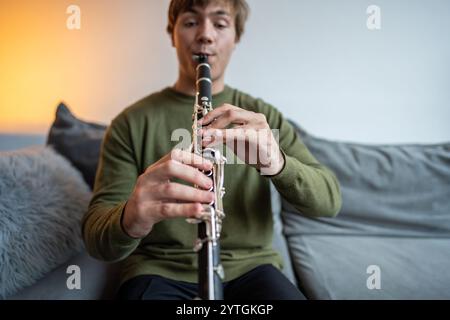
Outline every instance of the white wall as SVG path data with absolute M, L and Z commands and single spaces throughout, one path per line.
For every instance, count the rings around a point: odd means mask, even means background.
M 446 0 L 248 0 L 252 10 L 246 33 L 236 51 L 227 74 L 228 84 L 267 100 L 314 135 L 331 139 L 375 143 L 422 143 L 450 141 L 450 1 Z M 46 133 L 54 115 L 54 109 L 60 100 L 67 102 L 76 115 L 87 120 L 107 123 L 125 107 L 152 92 L 175 82 L 177 74 L 177 60 L 166 31 L 168 0 L 18 0 L 0 1 L 0 33 L 9 40 L 0 52 L 0 124 L 0 130 L 12 132 L 22 131 Z M 81 30 L 66 30 L 66 7 L 74 3 L 81 7 Z M 373 4 L 381 7 L 381 30 L 371 31 L 366 28 L 367 7 Z
M 444 0 L 394 0 L 363 1 L 359 0 L 336 1 L 288 0 L 248 0 L 253 10 L 246 34 L 230 68 L 229 82 L 269 101 L 314 134 L 332 139 L 376 143 L 407 142 L 437 142 L 450 141 L 450 1 Z M 366 25 L 366 9 L 371 3 L 381 7 L 381 30 L 369 31 Z

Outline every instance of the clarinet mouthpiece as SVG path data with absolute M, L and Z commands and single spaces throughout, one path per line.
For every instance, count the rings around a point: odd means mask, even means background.
M 194 61 L 198 62 L 199 63 L 207 63 L 208 61 L 208 56 L 204 54 L 194 54 L 192 57 Z

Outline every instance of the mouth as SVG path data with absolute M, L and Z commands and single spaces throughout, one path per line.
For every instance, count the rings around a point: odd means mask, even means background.
M 195 60 L 196 60 L 201 56 L 207 56 L 205 57 L 209 58 L 213 56 L 214 56 L 216 55 L 210 52 L 198 51 L 199 52 L 194 52 L 192 55 L 194 59 Z

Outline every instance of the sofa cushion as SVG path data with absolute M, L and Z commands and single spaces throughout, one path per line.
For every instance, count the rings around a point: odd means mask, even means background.
M 0 297 L 4 298 L 27 286 L 31 285 L 81 250 L 83 246 L 81 235 L 81 219 L 86 210 L 91 195 L 88 187 L 77 170 L 64 158 L 48 147 L 41 146 L 8 152 L 0 152 L 0 284 Z
M 65 104 L 61 103 L 57 108 L 56 117 L 50 129 L 47 141 L 47 144 L 53 146 L 55 150 L 67 158 L 82 174 L 85 180 L 92 189 L 94 182 L 102 140 L 106 129 L 105 125 L 84 121 L 79 119 L 73 115 Z
M 8 297 L 7 300 L 87 300 L 114 299 L 120 282 L 120 275 L 119 264 L 112 264 L 97 260 L 89 256 L 84 249 L 82 252 L 68 260 L 31 286 L 25 288 L 14 295 Z M 74 287 L 68 288 L 67 282 L 73 274 L 68 268 L 72 266 L 79 266 L 80 274 L 80 278 L 79 287 Z
M 427 145 L 371 145 L 337 142 L 317 138 L 307 133 L 292 122 L 300 137 L 315 157 L 334 172 L 340 182 L 343 201 L 342 210 L 336 218 L 312 218 L 304 216 L 283 200 L 283 214 L 285 229 L 297 274 L 306 285 L 309 295 L 314 298 L 348 298 L 353 277 L 369 277 L 364 268 L 352 271 L 344 262 L 357 264 L 363 262 L 380 266 L 382 274 L 398 274 L 407 272 L 417 283 L 428 289 L 421 292 L 414 291 L 421 296 L 435 285 L 444 284 L 432 276 L 438 263 L 443 263 L 450 268 L 450 261 L 442 259 L 444 247 L 450 248 L 450 143 Z M 411 289 L 415 284 L 409 281 L 407 277 L 393 277 L 390 287 L 380 291 L 376 297 L 397 298 L 411 297 Z M 374 293 L 367 289 L 363 292 L 359 292 L 357 297 L 366 298 L 374 297 Z M 398 248 L 408 248 L 408 243 L 412 246 L 417 245 L 413 251 L 406 250 L 404 255 L 399 255 Z M 429 267 L 432 273 L 424 273 L 422 267 Z M 447 289 L 442 286 L 436 293 L 441 294 Z M 314 264 L 314 268 L 307 268 L 308 264 Z M 388 261 L 389 267 L 381 268 Z
M 312 299 L 450 299 L 450 275 L 448 271 L 450 264 L 450 239 L 446 238 L 389 237 L 367 236 L 311 235 L 304 236 L 299 235 L 290 237 L 289 242 L 293 258 L 296 262 L 296 270 L 301 281 L 306 294 Z M 379 280 L 379 289 L 373 288 Z

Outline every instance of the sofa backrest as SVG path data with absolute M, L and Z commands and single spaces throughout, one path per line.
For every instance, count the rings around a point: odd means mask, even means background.
M 31 146 L 41 145 L 45 145 L 46 136 L 39 134 L 18 134 L 0 133 L 0 151 L 11 151 Z
M 340 183 L 343 200 L 343 206 L 337 218 L 318 218 L 298 217 L 298 214 L 288 215 L 296 210 L 283 200 L 283 210 L 289 221 L 286 226 L 286 231 L 301 234 L 337 234 L 383 236 L 423 236 L 444 237 L 450 235 L 450 143 L 427 145 L 368 145 L 352 143 L 336 142 L 315 137 L 309 134 L 295 123 L 291 121 L 301 139 L 317 159 L 335 173 Z

